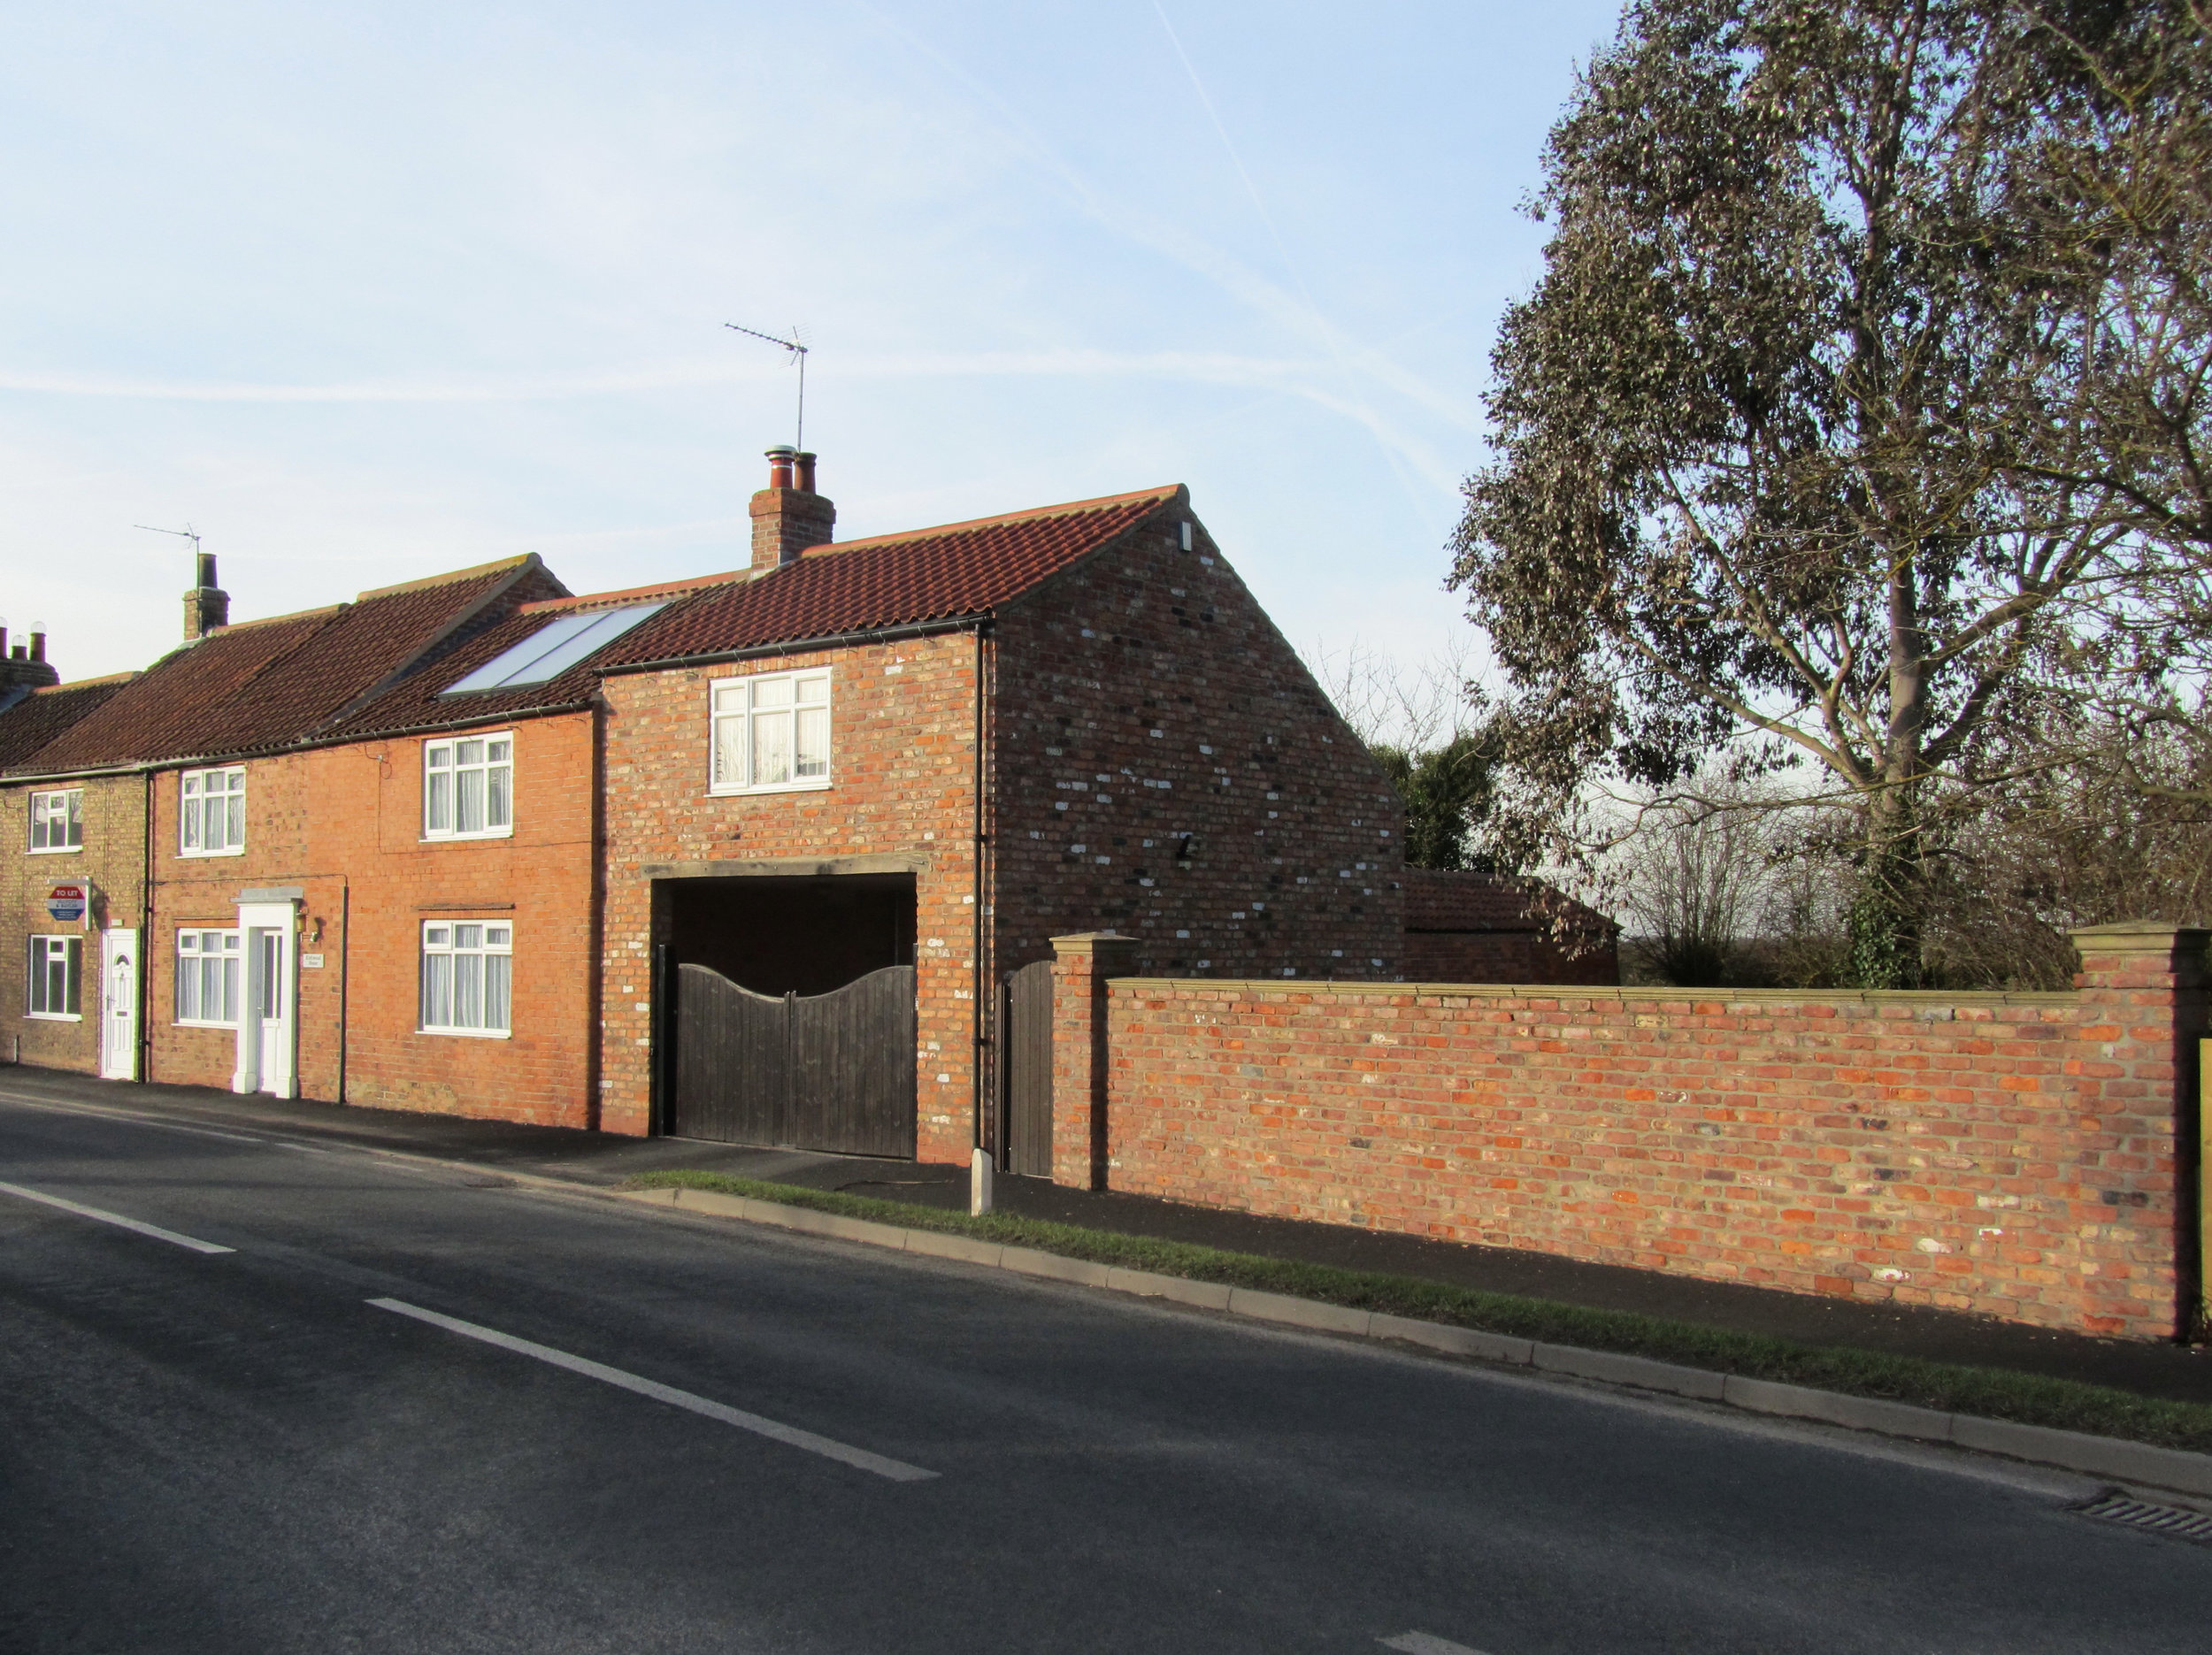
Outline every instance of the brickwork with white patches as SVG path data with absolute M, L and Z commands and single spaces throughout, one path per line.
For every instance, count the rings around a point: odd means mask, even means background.
M 998 970 L 1050 957 L 1052 934 L 1115 930 L 1136 939 L 1134 970 L 1149 975 L 1390 979 L 1401 975 L 1402 943 L 1402 808 L 1385 778 L 1205 532 L 1186 511 L 1168 510 L 1007 607 L 995 626 L 995 753 Z

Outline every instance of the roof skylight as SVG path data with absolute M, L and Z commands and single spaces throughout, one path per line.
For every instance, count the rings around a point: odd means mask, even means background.
M 449 686 L 445 693 L 515 687 L 549 681 L 625 634 L 665 606 L 664 601 L 557 616 L 533 634 Z

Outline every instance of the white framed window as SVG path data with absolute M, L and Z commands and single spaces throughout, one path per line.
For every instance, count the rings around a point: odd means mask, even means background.
M 237 854 L 243 853 L 245 831 L 245 770 L 242 766 L 181 773 L 180 853 L 188 855 Z
M 831 723 L 831 675 L 827 669 L 729 678 L 713 685 L 710 723 L 711 756 L 710 791 L 719 793 L 824 788 L 830 785 Z
M 77 936 L 35 935 L 29 938 L 29 965 L 27 1005 L 27 1016 L 58 1020 L 81 1020 L 82 939 Z
M 511 1032 L 512 925 L 503 921 L 427 921 L 422 926 L 420 1029 L 425 1032 L 503 1038 Z
M 175 1004 L 175 1021 L 181 1024 L 235 1027 L 239 1019 L 242 959 L 241 934 L 237 930 L 181 930 L 178 932 Z
M 47 792 L 33 792 L 29 796 L 29 849 L 35 853 L 71 852 L 82 847 L 82 789 L 73 789 Z
M 511 732 L 499 732 L 425 742 L 424 835 L 428 839 L 500 837 L 512 834 L 513 739 Z

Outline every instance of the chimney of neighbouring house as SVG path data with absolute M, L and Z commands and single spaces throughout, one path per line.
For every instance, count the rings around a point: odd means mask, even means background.
M 771 464 L 769 487 L 752 496 L 749 510 L 752 524 L 752 572 L 758 576 L 796 560 L 806 548 L 828 543 L 833 538 L 835 513 L 832 502 L 815 492 L 816 455 L 780 445 L 765 451 Z
M 54 685 L 59 681 L 58 670 L 45 660 L 46 631 L 42 624 L 35 622 L 29 632 L 27 644 L 19 643 L 9 647 L 7 629 L 4 622 L 0 622 L 0 699 L 6 699 L 5 693 L 25 686 L 36 687 Z
M 217 587 L 216 555 L 203 552 L 197 554 L 197 585 L 184 594 L 184 639 L 189 642 L 227 624 L 229 594 Z

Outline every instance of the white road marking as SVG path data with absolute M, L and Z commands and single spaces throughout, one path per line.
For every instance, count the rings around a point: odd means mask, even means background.
M 897 1482 L 915 1482 L 936 1478 L 940 1474 L 849 1445 L 599 1363 L 493 1329 L 388 1298 L 376 1298 L 366 1303 L 553 1365 Z
M 200 1240 L 152 1224 L 8 1183 L 0 1183 L 0 1191 L 130 1230 L 205 1254 L 222 1254 L 235 1252 L 233 1248 Z
M 1468 1646 L 1419 1631 L 1409 1631 L 1378 1640 L 1382 1646 L 1399 1651 L 1403 1655 L 1483 1655 L 1480 1651 Z

